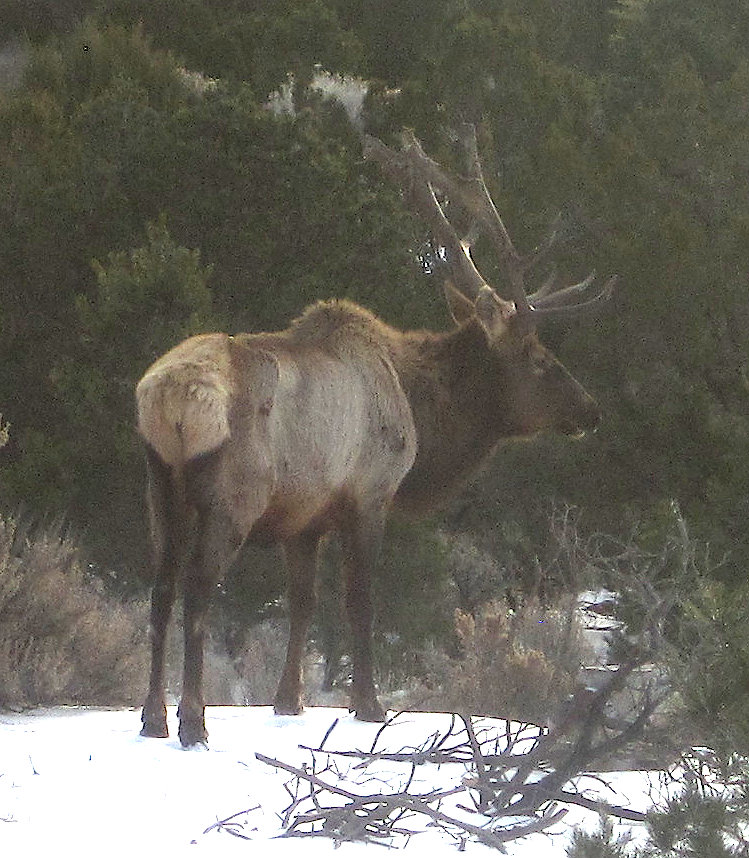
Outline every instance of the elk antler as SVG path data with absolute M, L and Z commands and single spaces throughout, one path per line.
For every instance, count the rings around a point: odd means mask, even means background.
M 434 231 L 438 240 L 446 250 L 446 257 L 458 287 L 473 302 L 482 288 L 491 288 L 475 266 L 470 254 L 470 242 L 468 238 L 461 240 L 447 218 L 435 194 L 431 179 L 435 178 L 440 189 L 446 190 L 446 182 L 440 167 L 424 153 L 419 142 L 412 134 L 405 132 L 403 149 L 399 153 L 375 138 L 367 135 L 364 145 L 364 155 L 366 159 L 377 161 L 385 174 L 402 189 L 408 205 L 421 215 Z
M 553 276 L 536 291 L 528 296 L 525 287 L 525 274 L 549 255 L 558 240 L 560 223 L 558 218 L 545 238 L 531 254 L 523 257 L 516 249 L 487 188 L 480 159 L 474 125 L 465 125 L 460 137 L 468 155 L 469 176 L 454 176 L 427 155 L 411 131 L 403 132 L 403 145 L 400 153 L 392 150 L 376 138 L 365 137 L 364 158 L 377 161 L 387 176 L 402 188 L 409 204 L 432 226 L 439 241 L 446 249 L 447 259 L 458 287 L 470 300 L 474 300 L 482 287 L 491 288 L 475 266 L 470 254 L 471 240 L 458 238 L 434 192 L 435 186 L 449 198 L 459 203 L 473 218 L 472 233 L 478 228 L 487 233 L 493 244 L 508 279 L 515 312 L 535 319 L 594 308 L 611 297 L 617 277 L 612 277 L 591 297 L 583 299 L 595 280 L 594 272 L 579 283 L 559 289 Z

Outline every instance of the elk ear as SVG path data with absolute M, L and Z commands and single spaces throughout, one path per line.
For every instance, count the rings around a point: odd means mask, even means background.
M 444 284 L 444 292 L 450 314 L 456 325 L 460 325 L 469 318 L 474 315 L 474 304 L 459 291 L 449 279 L 445 279 Z
M 481 288 L 477 296 L 474 307 L 476 317 L 484 329 L 490 342 L 500 337 L 506 332 L 509 322 L 516 314 L 516 309 L 514 303 L 502 300 L 490 287 L 486 286 Z

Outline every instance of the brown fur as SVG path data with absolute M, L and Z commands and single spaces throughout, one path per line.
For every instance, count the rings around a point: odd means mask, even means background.
M 162 357 L 147 371 L 137 388 L 138 428 L 148 451 L 149 491 L 156 569 L 151 616 L 153 653 L 150 688 L 143 712 L 143 735 L 166 735 L 163 683 L 164 637 L 179 580 L 185 603 L 185 662 L 179 736 L 185 746 L 206 741 L 202 693 L 202 658 L 205 618 L 210 593 L 244 539 L 283 545 L 288 567 L 291 630 L 286 664 L 274 702 L 277 713 L 301 712 L 301 657 L 314 606 L 314 572 L 319 539 L 332 528 L 340 533 L 346 580 L 346 602 L 353 635 L 352 707 L 362 719 L 381 720 L 385 715 L 376 697 L 372 672 L 370 578 L 391 504 L 418 513 L 450 498 L 503 438 L 528 436 L 546 429 L 574 434 L 594 425 L 599 415 L 594 402 L 530 331 L 514 327 L 503 305 L 483 298 L 453 331 L 443 334 L 396 331 L 362 308 L 345 301 L 321 302 L 307 309 L 285 332 L 231 336 L 212 334 L 188 339 Z

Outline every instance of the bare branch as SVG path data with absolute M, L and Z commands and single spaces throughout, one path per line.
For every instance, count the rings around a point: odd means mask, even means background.
M 261 809 L 260 804 L 256 806 L 240 811 L 214 823 L 203 831 L 203 834 L 207 834 L 213 830 L 223 830 L 241 839 L 248 840 L 252 840 L 252 838 L 243 832 L 243 823 L 237 821 L 242 817 L 246 817 L 252 812 Z
M 327 730 L 319 746 L 319 750 L 322 750 L 327 740 L 339 722 L 339 720 L 337 717 L 331 724 Z
M 454 734 L 456 715 L 446 733 L 431 735 L 421 747 L 393 752 L 375 750 L 376 740 L 370 752 L 311 750 L 314 765 L 299 767 L 257 753 L 257 760 L 294 775 L 298 786 L 289 792 L 293 800 L 284 817 L 285 836 L 327 836 L 339 841 L 355 839 L 388 845 L 393 836 L 409 837 L 416 834 L 404 821 L 421 817 L 462 843 L 469 838 L 501 850 L 506 842 L 544 830 L 562 820 L 568 804 L 633 821 L 643 821 L 643 812 L 616 805 L 574 787 L 575 780 L 598 755 L 638 736 L 660 700 L 647 695 L 638 716 L 600 742 L 594 737 L 606 731 L 605 705 L 652 650 L 644 646 L 598 690 L 586 695 L 584 705 L 570 707 L 553 729 L 529 738 L 527 729 L 504 727 L 499 733 L 477 732 L 473 719 L 460 715 L 464 729 Z M 408 775 L 400 789 L 363 793 L 329 782 L 318 774 L 313 758 L 316 753 L 340 757 L 358 757 L 364 761 L 349 772 L 383 760 L 409 765 Z M 411 791 L 417 766 L 434 762 L 467 766 L 470 772 L 454 787 L 421 793 Z M 456 810 L 476 816 L 477 823 L 448 811 L 447 800 L 469 796 L 473 805 L 455 803 Z M 308 808 L 305 812 L 303 783 L 309 785 Z M 460 744 L 449 743 L 450 737 L 462 738 Z M 661 611 L 652 611 L 651 626 Z M 329 763 L 322 773 L 334 771 Z M 532 739 L 530 747 L 519 749 Z
M 488 779 L 486 763 L 481 752 L 480 746 L 475 734 L 471 720 L 465 716 L 461 716 L 468 737 L 476 772 L 475 787 L 479 793 L 480 800 L 477 806 L 478 810 L 482 812 L 486 810 L 491 804 L 494 797 L 494 792 Z
M 466 789 L 462 787 L 457 790 L 437 791 L 420 796 L 405 792 L 360 796 L 350 791 L 324 781 L 312 773 L 256 752 L 256 757 L 259 761 L 294 774 L 298 778 L 333 794 L 349 799 L 350 804 L 343 809 L 339 806 L 328 808 L 326 813 L 308 815 L 297 817 L 292 824 L 293 831 L 301 824 L 340 818 L 343 811 L 347 820 L 352 812 L 364 810 L 367 823 L 374 817 L 381 821 L 394 809 L 406 809 L 426 816 L 435 823 L 471 834 L 480 842 L 498 848 L 507 841 L 550 826 L 560 819 L 566 811 L 547 816 L 521 828 L 524 834 L 514 834 L 514 829 L 496 831 L 450 816 L 431 804 L 438 804 L 447 796 Z M 367 824 L 360 827 L 360 834 L 372 836 L 373 832 L 367 830 Z
M 611 804 L 607 802 L 588 798 L 580 794 L 564 790 L 560 790 L 556 796 L 557 800 L 576 805 L 603 815 L 615 816 L 621 819 L 637 822 L 643 822 L 647 819 L 647 814 L 642 812 Z

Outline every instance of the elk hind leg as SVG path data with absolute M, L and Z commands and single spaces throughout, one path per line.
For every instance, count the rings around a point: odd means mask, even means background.
M 186 566 L 183 579 L 184 625 L 184 660 L 182 694 L 178 712 L 179 718 L 179 738 L 183 747 L 207 744 L 208 735 L 205 723 L 205 705 L 203 693 L 204 648 L 207 629 L 207 618 L 211 595 L 241 545 L 246 534 L 241 533 L 232 519 L 209 507 L 198 511 L 198 533 L 194 552 L 190 563 Z
M 346 604 L 352 636 L 352 650 L 353 670 L 350 707 L 359 720 L 378 722 L 385 721 L 386 714 L 377 697 L 373 675 L 372 641 L 373 611 L 371 589 L 371 578 L 379 554 L 384 528 L 384 514 L 380 509 L 368 515 L 357 515 L 341 529 L 345 583 Z
M 289 639 L 285 664 L 274 701 L 274 712 L 279 715 L 295 715 L 303 712 L 302 695 L 302 661 L 309 628 L 316 605 L 315 583 L 318 547 L 320 538 L 318 533 L 304 534 L 286 542 L 284 546 L 287 567 L 290 625 Z
M 175 598 L 177 576 L 180 563 L 182 523 L 179 518 L 184 512 L 171 477 L 170 470 L 150 448 L 147 452 L 148 499 L 151 516 L 151 537 L 155 578 L 152 590 L 150 617 L 151 662 L 149 688 L 142 712 L 142 736 L 163 738 L 168 736 L 164 686 L 166 636 Z

